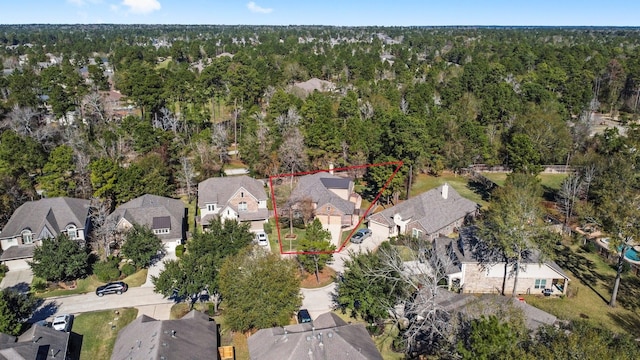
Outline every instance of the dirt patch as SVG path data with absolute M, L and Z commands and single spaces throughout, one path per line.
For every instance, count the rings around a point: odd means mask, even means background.
M 315 273 L 305 274 L 301 282 L 301 288 L 319 288 L 328 285 L 334 281 L 336 275 L 334 270 L 326 266 L 319 274 L 319 284 L 316 279 Z

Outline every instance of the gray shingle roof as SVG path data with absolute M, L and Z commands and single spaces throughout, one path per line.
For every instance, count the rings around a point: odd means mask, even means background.
M 240 176 L 226 177 L 211 178 L 203 181 L 198 184 L 198 207 L 201 208 L 210 203 L 217 203 L 220 207 L 224 206 L 237 191 L 243 188 L 250 194 L 255 197 L 258 201 L 267 201 L 267 196 L 262 182 L 245 175 Z
M 34 325 L 17 338 L 17 342 L 6 342 L 0 343 L 0 359 L 14 360 L 19 359 L 53 359 L 52 352 L 56 355 L 55 359 L 64 359 L 66 355 L 70 337 L 70 333 L 55 330 L 48 327 Z
M 34 245 L 30 244 L 28 245 L 20 245 L 12 246 L 5 250 L 0 257 L 0 261 L 5 261 L 21 259 L 32 258 L 33 256 Z
M 525 318 L 525 323 L 528 329 L 535 330 L 542 325 L 553 325 L 557 321 L 556 317 L 544 311 L 513 298 L 497 295 L 492 295 L 486 294 L 481 296 L 477 296 L 472 294 L 459 294 L 441 289 L 436 294 L 435 300 L 442 310 L 452 313 L 461 313 L 472 318 L 478 318 L 483 315 L 497 314 L 503 306 L 513 306 L 523 311 Z
M 330 190 L 331 188 L 338 189 L 349 189 L 351 180 L 324 172 L 320 172 L 303 176 L 298 179 L 298 183 L 290 196 L 291 201 L 296 202 L 308 197 L 320 208 L 324 205 L 331 204 L 340 210 L 345 214 L 350 215 L 354 213 L 355 207 L 354 203 L 341 198 Z
M 115 343 L 111 358 L 115 360 L 127 359 L 136 360 L 183 359 L 189 360 L 212 359 L 218 359 L 217 327 L 216 322 L 212 320 L 206 315 L 196 310 L 192 311 L 179 320 L 157 320 L 145 315 L 140 316 L 120 331 Z
M 383 360 L 382 356 L 365 328 L 363 324 L 347 324 L 334 313 L 324 313 L 311 323 L 264 329 L 258 331 L 248 339 L 249 352 L 251 360 L 270 360 L 274 359 L 285 360 L 293 360 L 304 359 L 313 360 L 318 359 Z
M 116 208 L 109 218 L 116 219 L 123 218 L 133 224 L 147 226 L 152 229 L 169 228 L 170 230 L 169 234 L 163 234 L 157 235 L 162 239 L 173 239 L 182 238 L 183 232 L 183 224 L 185 213 L 185 204 L 180 200 L 154 195 L 146 194 L 121 205 Z M 166 221 L 170 221 L 169 226 L 157 227 L 155 225 L 167 225 Z M 158 221 L 164 221 L 162 224 L 154 222 Z
M 83 229 L 89 214 L 89 210 L 90 200 L 62 197 L 56 198 L 48 198 L 27 202 L 16 209 L 0 234 L 0 238 L 10 238 L 18 235 L 25 229 L 30 229 L 32 233 L 38 236 L 43 233 L 43 229 L 48 229 L 52 236 L 58 236 L 63 229 L 69 224 L 73 224 L 79 229 Z
M 417 222 L 423 227 L 428 234 L 435 234 L 441 229 L 461 218 L 473 213 L 478 209 L 478 204 L 461 196 L 451 187 L 446 184 L 434 189 L 423 193 L 399 204 L 370 216 L 370 220 L 389 226 L 393 226 L 393 218 L 395 214 L 400 214 L 402 220 L 410 220 L 409 224 Z M 448 187 L 446 200 L 442 194 L 444 185 Z

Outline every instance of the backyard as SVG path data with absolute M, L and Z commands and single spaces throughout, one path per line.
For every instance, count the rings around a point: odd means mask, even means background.
M 618 295 L 618 306 L 614 308 L 608 306 L 614 281 L 615 271 L 599 254 L 588 251 L 578 245 L 560 246 L 556 255 L 556 262 L 567 272 L 571 279 L 569 285 L 569 296 L 562 298 L 546 298 L 542 296 L 532 295 L 524 296 L 525 300 L 530 304 L 550 313 L 561 319 L 586 321 L 595 326 L 603 327 L 615 332 L 621 333 L 626 332 L 634 336 L 640 333 L 640 316 L 638 312 L 640 308 L 640 278 L 632 274 L 626 274 L 622 278 Z

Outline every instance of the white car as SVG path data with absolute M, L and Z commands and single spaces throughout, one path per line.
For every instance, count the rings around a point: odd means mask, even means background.
M 62 314 L 64 315 L 59 315 L 54 318 L 52 322 L 52 328 L 55 330 L 61 331 L 68 332 L 71 330 L 72 320 L 72 315 L 66 314 Z
M 258 245 L 263 246 L 267 246 L 269 245 L 268 238 L 267 234 L 263 231 L 261 231 L 256 233 L 256 238 Z

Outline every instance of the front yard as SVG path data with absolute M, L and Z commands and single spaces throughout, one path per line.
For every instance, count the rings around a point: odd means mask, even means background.
M 134 308 L 123 308 L 116 310 L 108 310 L 81 314 L 75 317 L 73 324 L 72 331 L 82 336 L 82 346 L 80 359 L 95 360 L 110 359 L 114 344 L 119 331 L 135 319 L 137 315 L 138 310 Z
M 48 289 L 42 292 L 36 292 L 35 296 L 43 298 L 90 293 L 95 291 L 97 287 L 105 283 L 97 279 L 96 275 L 91 275 L 75 281 L 75 285 L 71 285 L 64 288 L 59 287 Z M 138 287 L 146 282 L 148 269 L 143 269 L 121 280 L 125 282 L 131 287 Z M 39 282 L 44 282 L 44 279 L 34 277 L 31 284 L 35 284 Z

